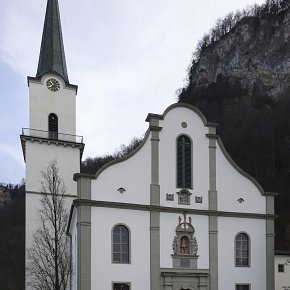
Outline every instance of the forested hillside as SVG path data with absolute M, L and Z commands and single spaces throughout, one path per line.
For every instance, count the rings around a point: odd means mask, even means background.
M 290 3 L 286 1 L 271 0 L 260 6 L 254 6 L 235 14 L 230 14 L 223 19 L 218 20 L 216 25 L 199 43 L 193 58 L 188 77 L 188 84 L 179 92 L 179 101 L 192 104 L 200 109 L 206 116 L 209 121 L 219 123 L 218 132 L 226 148 L 231 156 L 240 167 L 259 181 L 265 191 L 272 191 L 280 193 L 276 200 L 276 212 L 279 216 L 276 221 L 276 249 L 290 249 L 290 237 L 288 232 L 290 228 L 290 89 Z
M 25 218 L 24 202 L 25 194 L 25 188 L 24 184 L 18 185 L 13 185 L 5 185 L 8 193 L 6 199 L 0 202 L 0 290 L 16 290 L 23 289 L 25 274 L 24 267 L 24 261 L 25 257 L 24 253 L 25 241 L 25 226 L 24 228 Z

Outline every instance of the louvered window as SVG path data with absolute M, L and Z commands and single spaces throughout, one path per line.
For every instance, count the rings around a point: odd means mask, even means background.
M 113 253 L 113 262 L 116 263 L 129 263 L 129 230 L 123 225 L 118 225 L 114 227 L 113 232 L 113 243 L 112 247 Z
M 58 139 L 58 118 L 56 114 L 52 113 L 50 113 L 48 119 L 48 124 L 49 138 L 52 139 Z
M 178 138 L 177 143 L 177 187 L 182 188 L 191 188 L 192 184 L 192 172 L 191 163 L 192 165 L 191 158 L 191 141 L 188 136 L 183 135 Z
M 235 243 L 235 263 L 237 267 L 245 267 L 249 266 L 249 240 L 248 236 L 244 233 L 240 233 L 236 236 Z

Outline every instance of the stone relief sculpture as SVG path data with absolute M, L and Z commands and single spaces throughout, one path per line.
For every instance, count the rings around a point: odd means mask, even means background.
M 192 268 L 196 268 L 198 255 L 197 254 L 198 250 L 198 246 L 196 238 L 194 235 L 195 231 L 194 227 L 192 225 L 192 220 L 190 216 L 187 222 L 186 213 L 183 214 L 183 219 L 179 216 L 178 220 L 179 224 L 176 228 L 176 236 L 174 237 L 172 247 L 173 251 L 173 255 L 172 255 L 174 267 L 186 267 L 184 265 L 189 265 L 188 267 Z M 187 262 L 183 259 L 188 259 L 188 262 Z
M 192 220 L 190 216 L 188 223 L 186 220 L 186 213 L 183 214 L 184 218 L 184 222 L 180 216 L 179 217 L 179 223 L 176 229 L 176 235 L 174 238 L 172 247 L 173 249 L 173 253 L 176 255 L 196 255 L 198 250 L 198 246 L 197 242 L 196 237 L 194 237 L 195 230 L 193 226 L 192 225 Z

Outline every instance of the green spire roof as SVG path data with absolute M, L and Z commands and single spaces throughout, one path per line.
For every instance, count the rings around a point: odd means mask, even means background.
M 42 38 L 39 60 L 37 73 L 35 77 L 40 77 L 46 73 L 55 73 L 63 77 L 66 82 L 69 83 L 68 77 L 65 56 L 61 27 L 59 8 L 57 0 L 48 0 L 47 3 L 46 13 Z

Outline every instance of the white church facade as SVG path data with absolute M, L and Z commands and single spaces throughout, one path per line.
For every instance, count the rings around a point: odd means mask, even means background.
M 215 124 L 208 124 L 203 115 L 194 107 L 184 104 L 173 104 L 161 115 L 149 114 L 146 120 L 149 124 L 149 128 L 142 144 L 133 152 L 122 160 L 113 161 L 102 168 L 94 175 L 77 174 L 73 177 L 78 183 L 78 199 L 74 200 L 69 227 L 69 232 L 72 238 L 72 253 L 77 253 L 73 259 L 73 289 L 171 289 L 233 289 L 237 290 L 260 289 L 273 289 L 273 252 L 274 248 L 273 207 L 274 195 L 264 192 L 256 181 L 238 168 L 228 155 L 216 133 Z M 88 284 L 91 288 L 82 288 Z
M 48 0 L 37 75 L 28 78 L 29 92 L 29 128 L 23 130 L 21 140 L 26 167 L 26 248 L 30 248 L 32 236 L 37 226 L 37 211 L 42 194 L 40 184 L 41 172 L 51 161 L 56 160 L 60 175 L 64 181 L 67 189 L 67 209 L 71 211 L 67 229 L 71 242 L 71 255 L 72 271 L 70 289 L 75 290 L 183 290 L 274 290 L 274 194 L 265 192 L 257 182 L 238 167 L 227 153 L 216 131 L 216 124 L 209 123 L 198 109 L 186 104 L 173 104 L 161 114 L 147 114 L 148 130 L 141 144 L 125 158 L 108 163 L 93 175 L 80 173 L 80 164 L 84 148 L 82 137 L 76 135 L 76 102 L 77 86 L 70 84 L 67 73 L 57 0 Z

